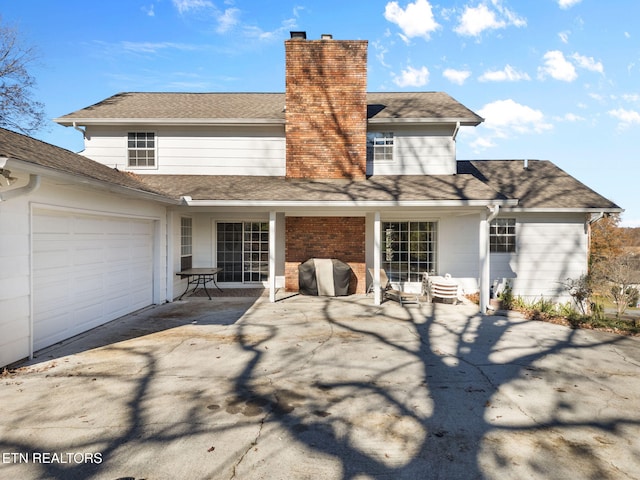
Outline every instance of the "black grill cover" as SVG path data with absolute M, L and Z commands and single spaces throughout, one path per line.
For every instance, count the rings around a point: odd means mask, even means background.
M 310 259 L 299 265 L 299 293 L 306 295 L 318 296 L 318 287 L 316 273 L 316 269 L 314 259 Z M 333 277 L 335 296 L 342 296 L 348 295 L 349 288 L 352 271 L 348 264 L 336 259 L 331 259 L 333 266 Z

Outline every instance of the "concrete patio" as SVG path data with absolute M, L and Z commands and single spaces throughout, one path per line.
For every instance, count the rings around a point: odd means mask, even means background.
M 0 478 L 41 479 L 447 479 L 640 479 L 640 339 L 500 316 L 480 317 L 476 305 L 412 305 L 404 308 L 389 300 L 377 308 L 366 295 L 334 298 L 294 296 L 272 304 L 263 297 L 192 298 L 143 310 L 46 350 L 16 370 L 2 375 L 0 387 Z

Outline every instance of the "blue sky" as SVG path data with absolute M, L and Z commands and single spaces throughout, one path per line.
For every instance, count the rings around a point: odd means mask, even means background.
M 30 69 L 37 81 L 36 98 L 45 104 L 48 118 L 55 118 L 124 91 L 284 92 L 284 41 L 292 30 L 303 30 L 313 40 L 328 32 L 338 39 L 368 39 L 368 91 L 445 91 L 487 120 L 479 127 L 462 129 L 458 137 L 458 159 L 548 159 L 625 209 L 623 226 L 640 226 L 640 167 L 640 3 L 636 0 L 559 0 L 361 1 L 307 0 L 268 2 L 253 0 L 19 0 L 0 0 L 2 22 L 18 27 L 23 41 L 39 50 L 39 62 Z M 36 137 L 76 152 L 83 148 L 80 132 L 53 124 Z

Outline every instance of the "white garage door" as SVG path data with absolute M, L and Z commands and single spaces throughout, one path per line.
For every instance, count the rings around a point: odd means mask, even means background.
M 40 349 L 151 304 L 153 299 L 153 223 L 149 220 L 81 214 L 48 210 L 35 210 L 33 218 L 33 243 L 34 349 Z

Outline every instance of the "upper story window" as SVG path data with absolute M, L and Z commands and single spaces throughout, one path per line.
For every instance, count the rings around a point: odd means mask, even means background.
M 156 167 L 156 161 L 155 134 L 152 132 L 128 132 L 128 167 Z
M 375 162 L 386 161 L 393 161 L 393 152 L 394 136 L 392 132 L 367 132 L 367 160 Z
M 495 253 L 512 253 L 516 251 L 516 222 L 515 218 L 498 218 L 491 222 L 490 227 L 489 242 L 490 240 L 490 252 Z

